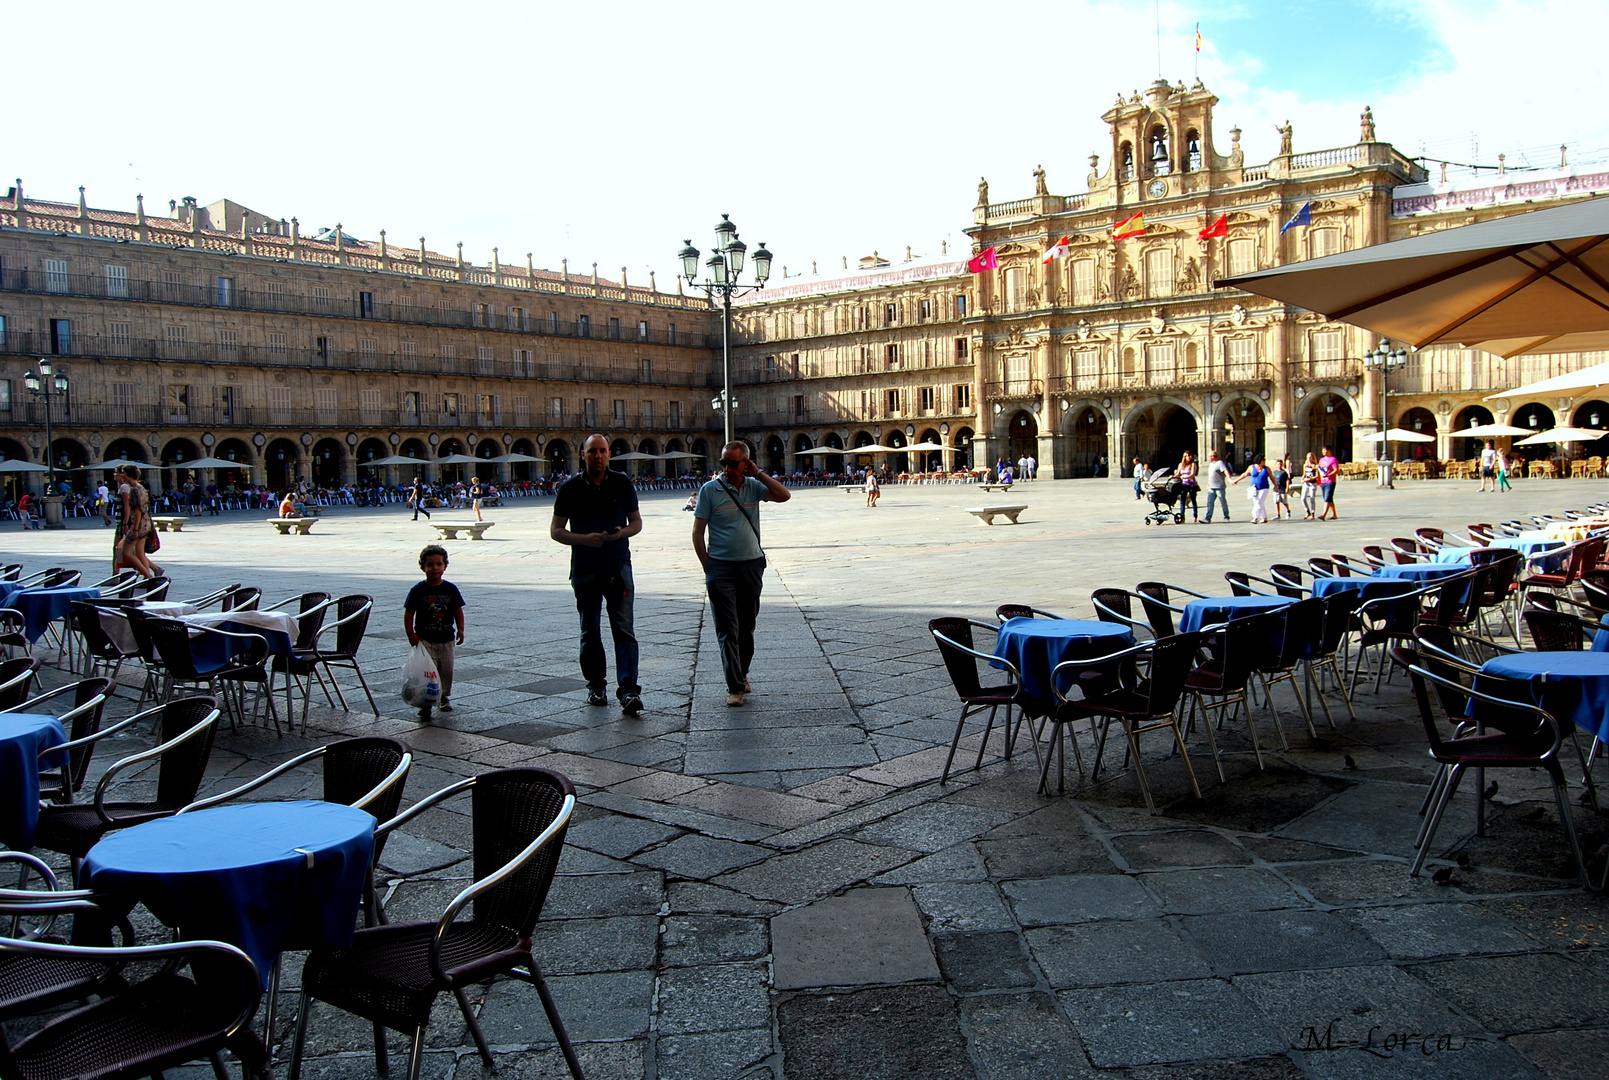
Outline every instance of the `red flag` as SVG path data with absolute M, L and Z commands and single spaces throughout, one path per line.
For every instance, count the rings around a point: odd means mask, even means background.
M 1062 236 L 1057 242 L 1048 249 L 1042 261 L 1047 264 L 1056 259 L 1067 256 L 1070 252 L 1070 237 Z
M 1218 217 L 1210 226 L 1198 232 L 1198 239 L 1203 240 L 1218 237 L 1226 237 L 1228 232 L 1227 213 Z
M 1119 239 L 1144 234 L 1146 228 L 1143 209 L 1116 225 L 1113 230 L 1113 239 Z
M 995 247 L 991 246 L 970 260 L 967 265 L 968 271 L 975 274 L 994 269 L 998 267 Z

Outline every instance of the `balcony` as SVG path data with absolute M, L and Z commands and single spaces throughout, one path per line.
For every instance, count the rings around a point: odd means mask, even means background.
M 1149 369 L 1123 372 L 1113 371 L 1054 376 L 1049 380 L 1051 393 L 1148 392 L 1161 390 L 1218 387 L 1256 386 L 1273 380 L 1273 366 L 1269 363 L 1259 361 L 1231 364 L 1215 364 L 1191 369 L 1181 365 L 1158 365 Z
M 1043 381 L 1036 379 L 1016 379 L 997 382 L 985 383 L 984 393 L 987 400 L 1041 399 L 1043 392 Z

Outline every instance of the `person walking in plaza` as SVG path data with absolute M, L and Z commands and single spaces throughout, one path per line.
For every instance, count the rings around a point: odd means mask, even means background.
M 754 651 L 753 635 L 758 613 L 766 561 L 761 543 L 759 508 L 762 501 L 785 503 L 792 497 L 787 488 L 758 469 L 750 458 L 747 444 L 733 440 L 722 449 L 719 474 L 700 488 L 692 535 L 693 548 L 705 572 L 707 589 L 721 653 L 730 706 L 742 706 L 750 689 L 748 674 Z
M 1142 490 L 1143 484 L 1150 471 L 1140 457 L 1136 456 L 1133 460 L 1132 465 L 1133 486 L 1135 500 L 1139 502 L 1143 497 Z
M 1301 479 L 1301 500 L 1304 507 L 1304 520 L 1314 520 L 1319 488 L 1318 478 L 1319 474 L 1317 458 L 1312 451 L 1306 453 L 1302 468 Z
M 417 521 L 422 511 L 428 521 L 431 515 L 424 505 L 427 489 L 421 477 L 416 475 L 408 497 L 408 502 L 413 508 L 413 520 Z
M 643 710 L 639 681 L 639 647 L 634 631 L 634 587 L 629 540 L 643 529 L 638 498 L 631 481 L 624 473 L 608 469 L 611 453 L 608 438 L 594 433 L 582 444 L 583 470 L 565 482 L 557 493 L 550 529 L 552 539 L 571 548 L 570 580 L 580 619 L 580 667 L 588 689 L 589 705 L 607 706 L 608 664 L 601 638 L 601 606 L 607 609 L 615 652 L 618 698 L 622 711 L 633 716 Z
M 1207 499 L 1208 503 L 1204 523 L 1212 523 L 1215 500 L 1220 506 L 1223 518 L 1226 522 L 1230 520 L 1227 499 L 1227 484 L 1230 474 L 1229 468 L 1219 457 L 1217 451 L 1209 451 L 1209 459 L 1207 467 Z
M 1512 486 L 1509 480 L 1509 467 L 1510 463 L 1508 453 L 1503 450 L 1498 450 L 1496 454 L 1496 471 L 1497 491 L 1504 491 L 1511 490 Z
M 1266 499 L 1271 487 L 1271 475 L 1263 457 L 1259 454 L 1245 472 L 1230 482 L 1236 485 L 1243 479 L 1250 478 L 1250 496 L 1252 503 L 1251 523 L 1256 524 L 1267 523 Z
M 153 535 L 154 527 L 150 512 L 150 496 L 140 479 L 141 472 L 137 466 L 124 465 L 114 473 L 114 481 L 118 485 L 116 499 L 119 512 L 119 523 L 114 535 L 114 573 L 125 567 L 131 568 L 147 579 L 161 575 L 161 568 L 149 560 L 146 553 L 146 542 Z
M 470 478 L 470 495 L 477 522 L 484 520 L 482 514 L 482 503 L 484 495 L 484 489 L 478 476 Z
M 1480 491 L 1484 493 L 1489 490 L 1495 492 L 1499 489 L 1496 478 L 1497 468 L 1497 452 L 1493 441 L 1488 439 L 1480 455 Z
M 866 506 L 870 508 L 877 506 L 880 495 L 880 484 L 874 471 L 868 471 L 865 482 Z
M 1274 519 L 1278 521 L 1282 508 L 1286 519 L 1293 518 L 1289 501 L 1289 489 L 1291 481 L 1290 458 L 1284 457 L 1275 459 L 1271 469 L 1272 489 L 1274 500 Z
M 419 565 L 426 579 L 414 585 L 405 600 L 404 629 L 410 646 L 421 644 L 434 663 L 440 680 L 441 693 L 437 707 L 444 713 L 453 711 L 450 696 L 453 684 L 455 644 L 463 645 L 465 637 L 464 599 L 456 586 L 443 578 L 449 561 L 446 549 L 433 543 L 421 550 Z M 431 720 L 431 706 L 425 705 L 419 709 L 419 720 Z
M 1178 468 L 1175 474 L 1181 483 L 1179 511 L 1181 515 L 1186 505 L 1190 510 L 1193 522 L 1199 522 L 1198 505 L 1199 483 L 1199 469 L 1192 452 L 1184 451 Z
M 1324 506 L 1318 520 L 1337 520 L 1337 515 L 1334 503 L 1334 494 L 1339 472 L 1339 462 L 1329 447 L 1324 446 L 1318 464 L 1318 476 L 1321 496 Z
M 103 479 L 96 488 L 96 504 L 102 516 L 104 527 L 111 527 L 113 523 L 113 505 L 110 491 L 106 483 Z

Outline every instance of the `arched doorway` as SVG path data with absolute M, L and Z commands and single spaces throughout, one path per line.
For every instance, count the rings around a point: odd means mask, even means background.
M 57 438 L 53 445 L 52 460 L 58 472 L 56 477 L 58 484 L 65 481 L 75 490 L 82 492 L 88 490 L 90 474 L 80 471 L 63 473 L 59 470 L 80 470 L 89 463 L 86 450 L 79 441 L 69 438 Z
M 889 470 L 896 474 L 909 473 L 909 454 L 905 452 L 888 454 L 888 460 Z M 903 432 L 896 431 L 890 435 L 886 444 L 892 447 L 903 447 L 909 445 L 907 438 Z
M 1339 395 L 1327 392 L 1314 395 L 1308 404 L 1304 428 L 1307 438 L 1306 452 L 1319 456 L 1325 446 L 1330 448 L 1339 461 L 1352 461 L 1352 410 L 1346 399 Z
M 658 477 L 660 461 L 638 461 L 637 476 Z M 659 452 L 656 441 L 652 439 L 643 439 L 636 448 L 639 453 L 657 456 Z
M 170 440 L 162 450 L 161 463 L 164 470 L 162 481 L 163 489 L 171 490 L 188 483 L 197 476 L 193 470 L 185 466 L 185 462 L 193 461 L 202 456 L 195 443 L 184 438 Z
M 1594 441 L 1578 444 L 1576 452 L 1579 457 L 1609 456 L 1609 424 L 1609 404 L 1596 398 L 1583 403 L 1574 410 L 1572 425 L 1583 429 L 1603 431 L 1605 433 Z
M 268 488 L 277 493 L 283 493 L 293 486 L 299 472 L 299 447 L 294 441 L 281 438 L 270 442 L 265 449 L 264 462 Z
M 1031 455 L 1037 457 L 1039 431 L 1037 419 L 1029 410 L 1018 410 L 1009 419 L 1005 433 L 1005 456 L 1013 465 L 1022 458 Z
M 519 461 L 510 464 L 510 477 L 517 482 L 525 482 L 532 478 L 532 462 Z M 511 453 L 534 457 L 538 456 L 534 444 L 528 439 L 515 439 L 510 448 Z
M 1266 414 L 1264 406 L 1260 399 L 1248 395 L 1227 402 L 1223 410 L 1222 437 L 1226 452 L 1225 459 L 1236 472 L 1243 470 L 1258 456 L 1265 454 Z
M 1073 455 L 1071 465 L 1071 475 L 1075 477 L 1098 477 L 1102 461 L 1108 454 L 1108 420 L 1103 412 L 1092 407 L 1070 410 L 1072 430 Z M 1194 422 L 1192 417 L 1190 429 L 1194 430 Z M 1188 448 L 1194 450 L 1194 443 Z
M 24 491 L 33 490 L 31 476 L 39 474 L 19 473 L 5 473 L 3 477 L 3 486 L 6 498 L 15 500 Z M 31 456 L 19 441 L 7 438 L 0 438 L 0 460 L 15 461 L 32 461 Z M 127 443 L 133 440 L 122 440 Z M 138 445 L 134 444 L 137 453 Z
M 1494 415 L 1488 408 L 1478 405 L 1472 405 L 1464 408 L 1456 415 L 1451 428 L 1453 432 L 1495 423 Z M 1453 458 L 1460 460 L 1477 459 L 1484 448 L 1485 438 L 1467 437 L 1451 439 L 1450 452 Z
M 484 482 L 493 483 L 501 481 L 503 477 L 503 465 L 490 460 L 501 455 L 502 444 L 496 438 L 482 438 L 475 445 L 474 456 L 486 463 L 477 467 L 475 474 Z
M 456 439 L 445 439 L 438 445 L 436 457 L 438 461 L 438 476 L 444 483 L 454 483 L 468 479 L 464 469 L 464 465 L 460 463 L 440 464 L 440 459 L 464 454 L 463 444 Z
M 1554 411 L 1539 403 L 1532 402 L 1523 405 L 1513 413 L 1510 421 L 1514 426 L 1528 429 L 1533 433 L 1544 431 L 1556 426 Z
M 708 444 L 705 439 L 694 439 L 690 447 L 690 452 L 698 456 L 688 463 L 689 470 L 701 475 L 707 475 L 710 470 L 710 458 Z
M 400 456 L 414 458 L 426 463 L 432 456 L 423 440 L 417 439 L 408 439 L 402 443 L 399 449 Z M 410 482 L 414 475 L 424 475 L 425 467 L 423 464 L 406 468 L 412 468 L 412 473 L 404 477 L 404 482 Z
M 542 453 L 547 460 L 549 475 L 569 472 L 571 459 L 570 449 L 567 443 L 561 439 L 555 439 L 547 442 Z
M 1154 469 L 1177 467 L 1185 450 L 1196 454 L 1199 443 L 1196 418 L 1189 410 L 1175 404 L 1163 402 L 1140 408 L 1131 413 L 1128 423 L 1130 457 L 1137 456 Z M 1103 422 L 1091 425 L 1087 421 L 1085 426 L 1095 426 L 1104 432 Z M 1131 467 L 1131 461 L 1125 460 L 1121 465 L 1126 469 Z M 1098 421 L 1103 419 L 1097 411 Z
M 849 458 L 848 465 L 850 469 L 860 469 L 869 468 L 874 465 L 874 454 L 851 454 Z M 853 447 L 859 447 L 876 445 L 876 441 L 869 431 L 862 430 L 853 436 Z
M 953 455 L 954 469 L 958 471 L 968 471 L 975 467 L 973 448 L 975 433 L 970 427 L 962 427 L 956 431 L 954 439 L 954 448 Z
M 916 461 L 916 469 L 925 472 L 934 472 L 941 471 L 943 467 L 943 456 L 941 450 L 931 450 L 924 452 L 919 452 L 921 456 Z M 935 429 L 930 428 L 921 432 L 918 442 L 926 444 L 940 445 L 942 441 L 939 432 Z
M 841 455 L 828 454 L 822 455 L 817 459 L 822 470 L 830 474 L 843 474 L 845 466 L 845 457 Z M 843 449 L 843 440 L 837 432 L 829 432 L 822 439 L 822 446 L 835 449 Z
M 228 461 L 239 463 L 239 467 L 231 469 L 220 468 L 214 471 L 215 483 L 222 491 L 232 487 L 238 490 L 248 485 L 250 481 L 250 450 L 243 440 L 230 438 L 220 442 L 213 448 L 213 456 Z
M 369 438 L 362 441 L 356 449 L 355 458 L 357 465 L 356 475 L 360 484 L 369 485 L 382 484 L 384 480 L 384 467 L 371 465 L 372 462 L 389 456 L 384 442 L 377 438 Z
M 1405 430 L 1431 437 L 1431 441 L 1393 444 L 1397 451 L 1392 456 L 1398 460 L 1436 460 L 1436 448 L 1435 437 L 1438 431 L 1436 418 L 1430 410 L 1422 407 L 1413 407 L 1402 414 L 1398 425 Z
M 325 438 L 317 442 L 312 449 L 312 481 L 317 486 L 325 488 L 337 488 L 342 486 L 346 449 L 341 442 L 333 438 Z
M 127 437 L 114 440 L 107 446 L 102 460 L 142 461 L 147 450 L 137 441 Z M 10 440 L 0 440 L 0 454 L 9 460 L 19 456 L 26 460 L 26 455 L 19 451 L 16 455 L 6 447 Z

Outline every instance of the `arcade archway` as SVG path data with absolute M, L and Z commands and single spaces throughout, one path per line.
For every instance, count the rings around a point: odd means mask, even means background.
M 312 480 L 315 485 L 327 488 L 336 488 L 342 484 L 346 449 L 339 440 L 332 438 L 325 438 L 315 444 L 312 451 Z
M 1196 418 L 1189 410 L 1173 403 L 1164 402 L 1142 407 L 1131 414 L 1127 424 L 1131 457 L 1138 456 L 1154 469 L 1176 467 L 1186 451 L 1197 453 L 1199 442 Z M 1104 432 L 1104 418 L 1097 412 L 1097 421 L 1092 424 L 1086 420 L 1084 425 Z M 1125 469 L 1131 463 L 1124 461 Z
M 1571 421 L 1572 425 L 1583 429 L 1603 431 L 1605 433 L 1594 441 L 1577 444 L 1576 452 L 1579 457 L 1605 456 L 1609 454 L 1609 412 L 1609 404 L 1601 400 L 1594 399 L 1583 403 L 1575 409 Z
M 1006 429 L 1006 458 L 1015 466 L 1016 462 L 1027 456 L 1037 456 L 1039 428 L 1037 419 L 1029 410 L 1019 410 L 1011 416 Z
M 1089 406 L 1084 408 L 1070 410 L 1068 421 L 1072 438 L 1072 459 L 1070 463 L 1070 474 L 1074 477 L 1095 477 L 1101 475 L 1102 464 L 1108 453 L 1109 424 L 1106 415 L 1101 410 Z M 1193 417 L 1190 428 L 1194 430 Z
M 1353 413 L 1350 405 L 1344 397 L 1333 393 L 1322 393 L 1314 396 L 1307 405 L 1303 427 L 1307 438 L 1304 452 L 1320 456 L 1324 447 L 1329 447 L 1339 461 L 1347 462 L 1353 460 L 1352 431 Z

